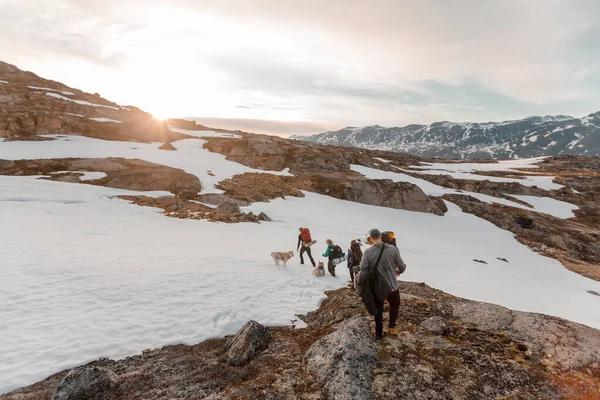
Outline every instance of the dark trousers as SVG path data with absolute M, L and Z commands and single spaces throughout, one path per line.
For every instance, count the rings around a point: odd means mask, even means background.
M 311 254 L 311 250 L 310 247 L 305 247 L 303 244 L 302 246 L 299 253 L 300 259 L 301 264 L 304 264 L 304 259 L 303 254 L 306 252 L 314 268 L 316 266 L 315 262 Z
M 399 289 L 395 291 L 390 293 L 385 300 L 387 300 L 390 306 L 389 313 L 389 328 L 396 328 L 396 322 L 398 317 L 400 304 L 400 296 Z M 378 310 L 375 316 L 376 332 L 376 337 L 382 337 L 383 333 L 383 321 L 384 301 L 375 297 L 374 302 Z
M 350 266 L 349 269 L 350 276 L 352 284 L 353 282 L 354 284 L 354 276 L 355 278 L 354 270 L 352 266 Z
M 331 275 L 335 277 L 335 267 L 336 267 L 333 263 L 331 259 L 329 259 L 328 262 L 328 270 Z

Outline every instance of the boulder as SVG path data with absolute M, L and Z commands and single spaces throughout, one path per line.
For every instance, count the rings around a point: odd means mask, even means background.
M 531 218 L 519 216 L 515 220 L 519 226 L 524 229 L 531 229 L 533 228 L 534 220 Z
M 324 391 L 328 399 L 346 400 L 355 399 L 371 399 L 372 395 L 371 390 L 373 379 L 373 369 L 378 359 L 378 350 L 371 337 L 369 325 L 361 315 L 340 323 L 337 330 L 321 339 L 312 345 L 306 353 L 304 358 L 309 372 L 324 386 Z
M 443 335 L 447 328 L 445 321 L 442 318 L 435 316 L 428 318 L 421 323 L 420 327 L 436 335 Z
M 161 150 L 178 150 L 169 142 L 167 142 L 165 143 L 158 148 Z
M 118 386 L 116 374 L 108 369 L 100 367 L 81 367 L 72 370 L 64 377 L 52 395 L 51 400 L 109 400 L 114 398 L 114 392 Z
M 262 325 L 255 321 L 251 320 L 244 325 L 226 344 L 226 353 L 228 365 L 236 366 L 241 366 L 246 364 L 256 356 L 261 351 L 267 348 L 270 340 L 270 336 L 268 330 Z
M 228 214 L 239 214 L 240 212 L 240 208 L 238 204 L 234 202 L 224 202 L 217 207 L 217 210 L 219 210 L 224 212 Z
M 264 212 L 261 212 L 257 217 L 258 220 L 263 221 L 271 221 L 271 218 L 267 216 Z

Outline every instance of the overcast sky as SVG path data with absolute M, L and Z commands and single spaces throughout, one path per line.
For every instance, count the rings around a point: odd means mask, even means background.
M 315 132 L 333 128 L 374 124 L 392 126 L 448 120 L 459 121 L 505 120 L 540 114 L 566 114 L 580 116 L 600 110 L 600 0 L 168 0 L 0 0 L 0 60 L 89 92 L 96 92 L 121 104 L 133 104 L 160 117 L 179 116 L 211 117 L 211 121 L 231 120 L 226 123 L 279 133 Z

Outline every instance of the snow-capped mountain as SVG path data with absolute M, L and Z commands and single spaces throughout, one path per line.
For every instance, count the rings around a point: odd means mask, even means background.
M 307 136 L 295 135 L 292 139 L 335 145 L 402 152 L 428 157 L 471 159 L 478 158 L 494 158 L 499 159 L 526 158 L 562 154 L 567 154 L 596 156 L 600 155 L 600 111 L 580 118 L 563 115 L 525 118 L 525 119 L 501 122 L 473 123 L 438 122 L 428 125 L 412 125 L 388 128 L 376 125 L 361 128 L 353 127 Z

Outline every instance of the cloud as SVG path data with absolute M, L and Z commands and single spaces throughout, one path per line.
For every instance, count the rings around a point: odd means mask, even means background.
M 13 57 L 20 57 L 57 58 L 61 57 L 83 59 L 97 64 L 117 67 L 123 65 L 127 56 L 123 53 L 107 52 L 102 44 L 110 32 L 125 33 L 133 28 L 126 23 L 117 19 L 107 20 L 100 15 L 95 15 L 92 8 L 72 6 L 69 2 L 54 0 L 21 0 L 17 2 L 6 0 L 0 0 L 0 7 L 3 11 L 0 15 L 0 47 Z
M 43 59 L 34 66 L 70 80 L 76 64 L 83 75 L 73 82 L 122 102 L 133 103 L 155 112 L 208 115 L 240 119 L 300 121 L 339 125 L 426 123 L 437 119 L 468 120 L 510 119 L 526 115 L 555 113 L 581 115 L 594 111 L 600 103 L 600 54 L 597 50 L 597 39 L 600 35 L 600 2 L 593 0 L 376 0 L 303 1 L 257 0 L 171 0 L 90 1 L 86 0 L 0 0 L 0 57 L 17 64 Z

